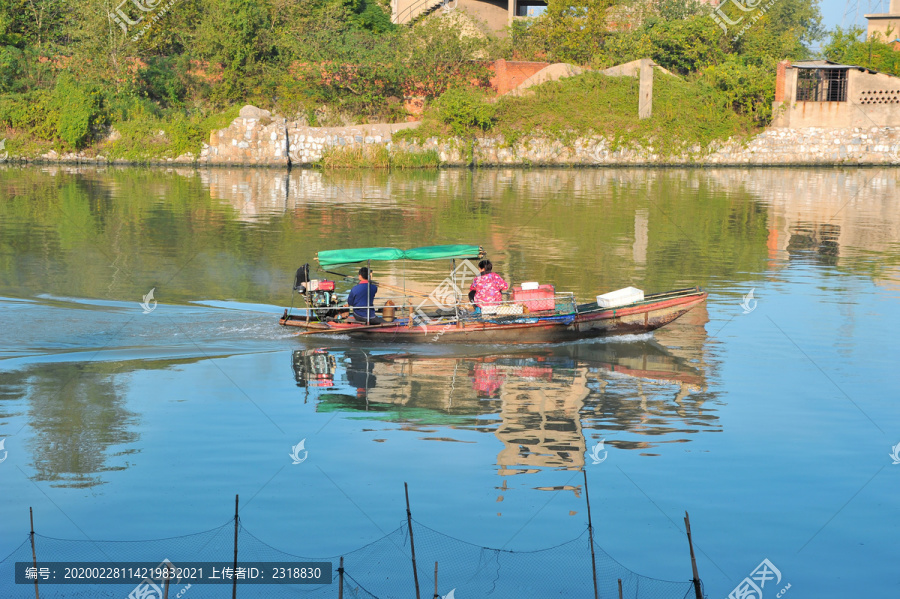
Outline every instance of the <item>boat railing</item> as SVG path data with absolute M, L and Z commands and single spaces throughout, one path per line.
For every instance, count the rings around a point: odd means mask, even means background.
M 440 324 L 462 320 L 489 320 L 575 315 L 578 309 L 574 293 L 568 292 L 559 292 L 550 297 L 535 299 L 511 299 L 508 293 L 503 300 L 486 305 L 476 306 L 469 302 L 467 296 L 425 301 L 410 295 L 393 295 L 378 297 L 374 305 L 349 307 L 343 306 L 333 306 L 326 309 L 342 313 L 342 317 L 352 310 L 360 310 L 373 309 L 379 316 L 383 316 L 385 307 L 392 304 L 395 320 L 407 320 L 412 313 L 413 320 L 418 324 Z
M 438 324 L 458 320 L 489 320 L 527 318 L 575 315 L 577 310 L 574 293 L 556 293 L 551 297 L 538 299 L 516 300 L 508 298 L 486 305 L 476 306 L 466 300 L 445 304 L 433 305 L 431 310 L 417 310 L 414 317 L 417 323 Z
M 480 311 L 482 315 L 497 316 L 517 316 L 529 314 L 542 315 L 561 315 L 574 314 L 576 310 L 576 303 L 574 293 L 562 292 L 556 293 L 551 297 L 536 299 L 512 299 L 508 297 L 501 302 L 481 306 Z

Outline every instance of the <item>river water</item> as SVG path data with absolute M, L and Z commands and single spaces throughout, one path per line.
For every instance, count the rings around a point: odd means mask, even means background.
M 0 169 L 0 404 L 0 560 L 27 540 L 29 505 L 39 534 L 66 539 L 155 540 L 205 530 L 227 523 L 240 493 L 242 525 L 272 546 L 299 555 L 333 556 L 368 544 L 405 521 L 403 483 L 408 482 L 413 515 L 420 523 L 475 545 L 518 550 L 547 548 L 580 536 L 588 523 L 582 471 L 587 472 L 596 542 L 628 569 L 656 578 L 685 581 L 692 575 L 682 516 L 689 511 L 699 571 L 709 597 L 725 597 L 766 558 L 780 573 L 763 594 L 804 597 L 895 596 L 900 588 L 900 457 L 898 390 L 896 375 L 900 312 L 900 169 L 698 169 L 460 170 L 403 173 L 8 166 Z M 480 243 L 506 280 L 550 283 L 587 301 L 597 294 L 631 285 L 653 292 L 698 285 L 709 291 L 708 303 L 653 334 L 548 346 L 368 346 L 340 338 L 299 338 L 277 326 L 277 317 L 291 302 L 292 272 L 322 249 L 379 246 L 412 247 L 448 243 Z M 427 293 L 449 270 L 442 263 L 375 264 L 376 279 Z

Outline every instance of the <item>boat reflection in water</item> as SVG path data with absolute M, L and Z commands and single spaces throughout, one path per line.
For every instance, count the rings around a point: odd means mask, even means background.
M 643 455 L 655 455 L 647 450 L 664 443 L 687 442 L 700 432 L 721 430 L 715 410 L 715 395 L 707 391 L 706 377 L 710 366 L 702 361 L 702 345 L 692 348 L 689 342 L 671 351 L 649 334 L 638 339 L 527 348 L 461 348 L 451 353 L 423 353 L 436 348 L 424 347 L 422 353 L 394 353 L 350 348 L 311 349 L 294 351 L 293 360 L 296 383 L 306 389 L 306 398 L 318 400 L 317 411 L 366 412 L 364 417 L 399 424 L 401 429 L 426 433 L 429 440 L 453 440 L 453 430 L 473 430 L 492 433 L 504 444 L 497 457 L 499 475 L 534 472 L 541 468 L 582 469 L 588 449 L 602 438 L 609 447 L 641 450 Z

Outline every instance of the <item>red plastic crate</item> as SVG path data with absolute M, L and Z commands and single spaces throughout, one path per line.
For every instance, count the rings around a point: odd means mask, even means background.
M 523 304 L 530 312 L 555 310 L 555 299 L 554 301 L 555 290 L 553 285 L 540 285 L 538 289 L 532 290 L 522 290 L 520 286 L 513 286 L 512 298 L 514 302 Z

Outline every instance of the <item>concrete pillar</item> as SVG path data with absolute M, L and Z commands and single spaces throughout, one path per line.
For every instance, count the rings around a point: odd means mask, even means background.
M 790 67 L 785 69 L 785 77 L 784 102 L 792 104 L 797 100 L 798 69 Z
M 508 26 L 512 26 L 513 21 L 515 17 L 516 0 L 508 0 Z
M 785 60 L 778 63 L 777 68 L 775 94 L 775 101 L 784 102 L 791 100 L 785 96 L 785 76 L 786 70 L 790 65 L 790 61 Z
M 639 119 L 643 119 L 650 118 L 652 114 L 653 81 L 653 63 L 651 59 L 641 59 L 640 64 L 639 95 Z
M 846 101 L 852 104 L 856 104 L 858 99 L 861 85 L 860 79 L 865 75 L 856 69 L 848 69 L 846 89 Z M 862 109 L 862 106 L 857 105 L 858 108 Z
M 889 14 L 894 15 L 900 15 L 900 0 L 891 0 L 889 10 Z

